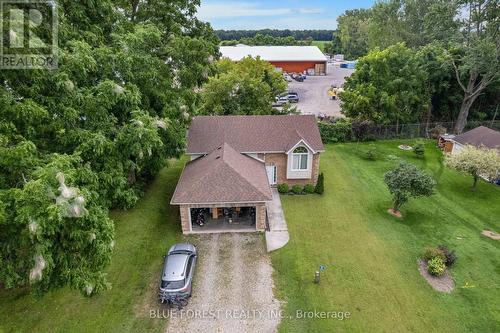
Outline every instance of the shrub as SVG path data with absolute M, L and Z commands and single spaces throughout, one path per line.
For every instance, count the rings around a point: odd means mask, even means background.
M 318 194 L 323 194 L 324 192 L 324 177 L 323 173 L 320 173 L 318 177 L 317 183 L 315 188 L 315 192 Z
M 413 151 L 418 158 L 420 158 L 424 157 L 425 151 L 425 147 L 423 143 L 419 142 L 418 144 L 417 142 L 413 148 Z
M 351 132 L 352 126 L 350 120 L 343 118 L 334 123 L 324 122 L 319 122 L 318 125 L 321 137 L 324 143 L 329 143 L 344 142 L 349 140 L 349 136 Z
M 433 128 L 429 131 L 431 138 L 436 139 L 440 137 L 438 136 L 444 135 L 447 131 L 448 130 L 444 127 L 440 125 L 437 125 L 437 126 Z
M 444 256 L 444 260 L 447 267 L 449 267 L 453 266 L 457 258 L 457 255 L 454 253 L 456 252 L 449 249 L 445 246 L 443 245 L 439 245 L 438 248 Z
M 353 139 L 357 141 L 370 141 L 375 139 L 375 137 L 370 129 L 373 128 L 373 122 L 365 120 L 361 121 L 357 121 L 353 122 L 352 127 Z
M 378 154 L 376 146 L 374 144 L 370 144 L 368 149 L 365 153 L 365 157 L 370 160 L 376 160 Z
M 423 258 L 428 261 L 432 260 L 433 259 L 438 258 L 444 261 L 446 261 L 446 258 L 444 253 L 441 249 L 434 247 L 426 247 L 424 251 L 424 253 Z
M 428 262 L 428 270 L 429 274 L 436 276 L 441 276 L 444 272 L 446 268 L 446 266 L 444 260 L 438 257 L 436 257 L 429 261 Z
M 296 185 L 292 186 L 292 189 L 291 189 L 294 194 L 301 194 L 303 193 L 303 189 L 302 187 L 298 185 Z
M 287 186 L 289 185 L 285 183 L 283 184 L 279 184 L 277 187 L 279 193 L 284 194 L 288 193 L 290 190 L 289 186 Z
M 315 186 L 311 184 L 306 184 L 308 185 L 305 185 L 303 189 L 305 193 L 310 194 L 315 193 Z

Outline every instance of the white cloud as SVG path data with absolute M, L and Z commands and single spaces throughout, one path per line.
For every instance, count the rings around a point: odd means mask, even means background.
M 301 14 L 319 14 L 324 12 L 324 10 L 320 8 L 301 8 L 297 11 Z
M 225 2 L 204 4 L 203 2 L 198 11 L 198 17 L 203 20 L 207 20 L 215 18 L 241 17 L 262 16 L 276 16 L 287 15 L 294 12 L 288 8 L 264 8 L 260 7 L 256 4 L 236 2 Z
M 312 29 L 324 29 L 328 30 L 332 29 L 336 29 L 337 25 L 336 18 L 330 17 L 319 18 L 315 17 L 309 17 L 305 16 L 298 19 L 295 17 L 282 17 L 272 21 L 268 22 L 261 26 L 256 25 L 255 29 L 267 28 L 274 29 L 289 29 L 293 30 Z
M 295 14 L 318 14 L 323 12 L 323 10 L 319 8 L 301 8 L 297 9 L 281 7 L 272 8 L 264 7 L 258 3 L 237 2 L 232 1 L 228 2 L 218 2 L 210 3 L 202 2 L 202 3 L 198 11 L 198 17 L 203 20 L 207 20 L 220 18 L 243 17 L 255 17 L 278 16 L 283 16 Z
M 272 18 L 268 17 L 256 18 L 244 17 L 237 19 L 220 22 L 216 20 L 211 22 L 214 29 L 224 29 L 229 30 L 233 29 L 238 30 L 245 30 L 247 29 L 251 30 L 268 29 L 289 29 L 293 30 L 312 29 L 324 29 L 328 30 L 332 29 L 336 29 L 337 25 L 336 19 L 333 17 L 315 18 L 317 17 L 302 17 L 298 19 L 294 17 L 283 16 L 283 17 Z

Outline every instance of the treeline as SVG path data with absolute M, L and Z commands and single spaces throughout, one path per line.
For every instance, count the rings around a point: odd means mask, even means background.
M 257 34 L 255 37 L 245 37 L 238 40 L 229 40 L 221 41 L 221 46 L 233 46 L 239 44 L 243 44 L 253 46 L 271 45 L 282 46 L 307 46 L 312 44 L 313 40 L 311 37 L 304 40 L 298 40 L 291 36 L 283 37 L 275 37 L 268 35 Z
M 216 30 L 215 33 L 221 41 L 235 40 L 239 40 L 243 38 L 255 38 L 258 34 L 262 35 L 266 35 L 277 38 L 292 37 L 297 40 L 305 40 L 309 38 L 319 41 L 328 41 L 332 40 L 334 30 L 292 30 L 284 29 L 286 30 L 270 29 L 264 29 L 260 30 Z
M 500 68 L 499 64 L 500 36 L 500 26 L 498 0 L 390 0 L 377 2 L 372 8 L 349 10 L 338 18 L 338 34 L 334 41 L 334 53 L 344 53 L 347 59 L 359 58 L 356 73 L 347 80 L 342 98 L 343 113 L 354 119 L 371 121 L 378 124 L 389 124 L 437 121 L 455 121 L 454 132 L 461 133 L 468 120 L 492 120 L 498 117 L 498 106 L 500 98 Z

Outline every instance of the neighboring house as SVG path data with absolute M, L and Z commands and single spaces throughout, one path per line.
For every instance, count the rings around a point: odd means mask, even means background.
M 437 140 L 438 146 L 439 148 L 446 153 L 451 153 L 451 152 L 453 148 L 453 143 L 452 139 L 456 136 L 452 134 L 443 134 L 438 137 L 438 142 Z
M 467 145 L 471 145 L 477 147 L 483 146 L 492 149 L 496 149 L 500 152 L 500 132 L 483 126 L 478 127 L 449 139 L 452 144 L 451 153 L 454 154 L 460 151 L 463 147 Z
M 318 179 L 320 155 L 324 150 L 316 120 L 313 115 L 287 115 L 283 116 L 207 116 L 195 117 L 188 132 L 187 153 L 191 159 L 186 165 L 178 183 L 171 201 L 171 205 L 179 205 L 183 233 L 222 231 L 263 231 L 266 227 L 266 202 L 272 200 L 271 186 L 283 183 L 298 185 L 315 184 Z M 205 224 L 202 228 L 195 222 L 200 214 L 205 218 Z
M 327 64 L 327 58 L 317 46 L 256 46 L 238 45 L 236 46 L 221 46 L 220 51 L 223 58 L 227 58 L 233 61 L 239 61 L 248 56 L 255 58 L 259 57 L 263 60 L 268 61 L 278 69 L 287 72 L 303 72 L 307 71 L 312 75 L 322 75 L 326 74 Z

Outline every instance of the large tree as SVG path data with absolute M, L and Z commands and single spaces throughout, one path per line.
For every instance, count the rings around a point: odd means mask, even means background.
M 359 60 L 356 71 L 347 80 L 345 84 L 345 90 L 341 95 L 342 111 L 346 116 L 360 120 L 369 120 L 381 124 L 417 122 L 421 119 L 426 110 L 425 103 L 427 103 L 426 92 L 426 72 L 420 67 L 414 52 L 409 49 L 402 44 L 398 44 L 381 51 L 375 50 Z
M 371 13 L 370 10 L 364 9 L 357 9 L 353 10 L 348 10 L 337 18 L 338 26 L 338 36 L 340 40 L 341 49 L 347 59 L 354 59 L 366 55 L 368 51 L 368 43 L 369 21 Z
M 456 79 L 463 91 L 463 98 L 455 127 L 455 133 L 461 133 L 466 125 L 471 107 L 480 95 L 484 92 L 486 88 L 500 79 L 500 8 L 497 0 L 458 0 L 457 2 L 460 6 L 462 16 L 460 20 L 461 25 L 460 36 L 450 53 L 451 61 L 455 70 Z
M 440 121 L 445 120 L 452 120 L 454 116 L 448 114 L 447 104 L 455 104 L 460 97 L 459 91 L 454 82 L 453 71 L 447 57 L 447 51 L 441 43 L 436 42 L 428 44 L 418 50 L 415 56 L 419 67 L 426 73 L 425 80 L 425 89 L 422 95 L 422 99 L 427 110 L 425 117 L 426 128 L 428 131 L 430 122 L 436 120 Z
M 201 96 L 202 101 L 200 109 L 200 113 L 210 115 L 238 115 L 261 114 L 271 114 L 277 112 L 271 107 L 275 97 L 284 91 L 286 87 L 286 83 L 281 74 L 277 72 L 271 64 L 258 58 L 254 59 L 249 56 L 239 62 L 233 62 L 224 58 L 218 62 L 218 74 L 210 78 L 207 84 L 204 85 Z
M 111 257 L 114 235 L 113 224 L 106 215 L 110 207 L 130 207 L 136 202 L 145 184 L 165 165 L 166 159 L 179 155 L 183 150 L 185 130 L 191 114 L 195 112 L 199 98 L 196 92 L 214 70 L 214 61 L 218 56 L 217 39 L 208 25 L 197 20 L 194 15 L 198 1 L 189 0 L 169 1 L 76 1 L 62 0 L 57 2 L 59 14 L 59 68 L 55 70 L 1 70 L 0 78 L 0 284 L 11 287 L 29 284 L 41 291 L 65 285 L 78 289 L 89 296 L 107 287 L 104 270 Z
M 448 0 L 390 0 L 383 2 L 377 2 L 371 10 L 369 25 L 369 30 L 368 43 L 370 48 L 378 47 L 384 48 L 397 43 L 404 42 L 409 48 L 416 48 L 432 42 L 446 42 L 458 33 L 458 25 L 455 21 L 458 5 Z

